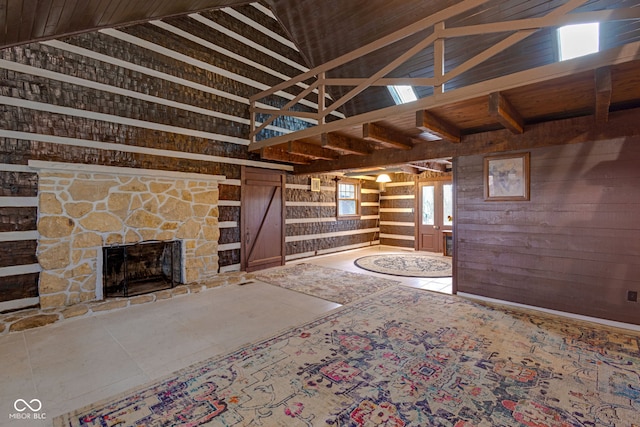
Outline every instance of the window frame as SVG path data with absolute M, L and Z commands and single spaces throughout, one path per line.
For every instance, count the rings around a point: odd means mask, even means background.
M 342 179 L 336 182 L 336 195 L 335 199 L 336 213 L 336 217 L 338 220 L 359 219 L 361 216 L 361 184 L 359 180 L 353 179 Z M 340 200 L 355 200 L 355 214 L 341 214 L 340 209 Z M 340 184 L 354 185 L 354 198 L 340 198 Z
M 588 22 L 590 23 L 574 24 L 570 24 L 562 26 L 556 29 L 557 53 L 558 61 L 561 62 L 573 59 L 600 52 L 601 48 L 600 44 L 601 38 L 601 27 L 600 22 Z M 583 53 L 568 55 L 570 53 L 563 49 L 563 47 L 569 47 L 577 41 L 568 35 L 565 31 L 571 31 L 572 28 L 581 28 L 595 27 L 595 34 L 588 34 L 595 36 L 595 40 L 596 46 L 592 47 L 596 50 L 590 50 Z

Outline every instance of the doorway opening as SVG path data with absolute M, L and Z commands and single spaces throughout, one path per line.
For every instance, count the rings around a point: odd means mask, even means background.
M 419 182 L 418 187 L 418 200 L 416 238 L 416 250 L 441 253 L 446 256 L 452 256 L 453 232 L 453 213 L 454 211 L 453 184 L 451 180 L 441 181 L 433 181 Z

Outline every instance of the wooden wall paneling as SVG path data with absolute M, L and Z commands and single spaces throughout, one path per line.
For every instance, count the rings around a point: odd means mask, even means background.
M 626 291 L 640 289 L 640 261 L 636 258 L 640 250 L 640 226 L 636 220 L 640 215 L 640 192 L 635 184 L 640 178 L 640 172 L 635 166 L 640 158 L 637 136 L 600 143 L 590 142 L 565 146 L 531 149 L 531 200 L 527 202 L 487 202 L 483 200 L 482 156 L 458 157 L 455 175 L 457 179 L 457 207 L 455 236 L 458 291 L 563 311 L 625 322 L 640 323 L 637 305 L 626 301 Z

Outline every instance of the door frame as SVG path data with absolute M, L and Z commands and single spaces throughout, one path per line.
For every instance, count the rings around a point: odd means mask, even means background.
M 245 237 L 247 230 L 246 200 L 247 172 L 254 172 L 280 176 L 281 196 L 281 234 L 280 238 L 281 258 L 280 265 L 285 265 L 286 259 L 286 248 L 285 244 L 286 224 L 286 207 L 285 203 L 286 183 L 286 176 L 285 172 L 279 170 L 258 168 L 243 165 L 241 168 L 241 192 L 240 199 L 241 203 L 240 210 L 240 261 L 240 271 L 246 271 L 247 265 L 246 253 L 247 249 Z
M 440 208 L 442 208 L 442 185 L 447 184 L 451 184 L 453 187 L 453 212 L 455 216 L 456 207 L 455 198 L 455 187 L 453 177 L 449 175 L 450 176 L 436 177 L 429 177 L 421 178 L 416 181 L 415 214 L 415 220 L 414 251 L 420 251 L 420 234 L 422 206 L 422 195 L 421 186 L 424 184 L 435 184 L 436 190 L 440 189 Z M 439 251 L 433 253 L 442 252 L 443 248 L 439 247 L 443 244 L 443 236 L 442 234 L 445 226 L 441 224 L 436 224 L 440 227 L 437 231 L 437 238 Z M 436 212 L 436 218 L 440 218 L 443 223 L 442 212 Z M 445 229 L 450 229 L 447 225 Z M 454 226 L 451 226 L 452 231 Z

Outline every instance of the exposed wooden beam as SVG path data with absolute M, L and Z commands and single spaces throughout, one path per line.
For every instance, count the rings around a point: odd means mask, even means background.
M 366 141 L 356 139 L 343 135 L 335 133 L 326 133 L 321 135 L 321 145 L 326 148 L 341 151 L 349 154 L 361 156 L 371 154 L 373 151 Z
M 611 112 L 607 123 L 599 124 L 595 123 L 592 116 L 585 116 L 529 125 L 526 132 L 522 134 L 515 134 L 505 129 L 464 136 L 462 145 L 444 141 L 438 144 L 417 144 L 409 151 L 391 149 L 379 150 L 368 156 L 356 156 L 346 155 L 335 161 L 317 161 L 309 165 L 294 167 L 294 174 L 309 174 L 377 166 L 390 166 L 426 160 L 493 153 L 593 141 L 597 142 L 626 137 L 640 137 L 640 108 Z
M 338 153 L 332 150 L 318 146 L 318 145 L 307 143 L 300 141 L 290 141 L 288 144 L 287 150 L 289 153 L 313 159 L 335 160 L 339 157 Z
M 595 117 L 597 123 L 603 123 L 608 121 L 609 111 L 611 102 L 612 90 L 611 72 L 609 67 L 602 67 L 595 70 Z
M 263 147 L 260 151 L 261 158 L 265 160 L 269 160 L 282 162 L 301 165 L 307 165 L 311 163 L 311 160 L 307 157 L 305 157 L 287 152 L 286 148 L 279 146 L 272 146 L 268 147 Z
M 416 127 L 424 131 L 429 132 L 445 140 L 457 143 L 461 141 L 461 136 L 460 131 L 457 127 L 450 123 L 437 117 L 426 110 L 421 110 L 416 112 Z
M 514 106 L 499 92 L 492 92 L 489 97 L 489 111 L 490 115 L 499 121 L 504 127 L 517 134 L 520 134 L 524 132 L 524 120 Z
M 396 78 L 381 78 L 371 83 L 370 86 L 384 86 L 399 85 L 422 86 L 431 86 L 435 84 L 436 80 L 433 78 L 415 78 L 407 77 L 405 78 L 400 77 Z M 322 81 L 328 86 L 357 86 L 365 81 L 365 78 L 329 78 Z
M 369 141 L 372 141 L 383 144 L 384 146 L 396 148 L 404 150 L 410 150 L 413 146 L 410 137 L 407 136 L 397 131 L 372 123 L 365 123 L 363 126 L 363 138 Z

